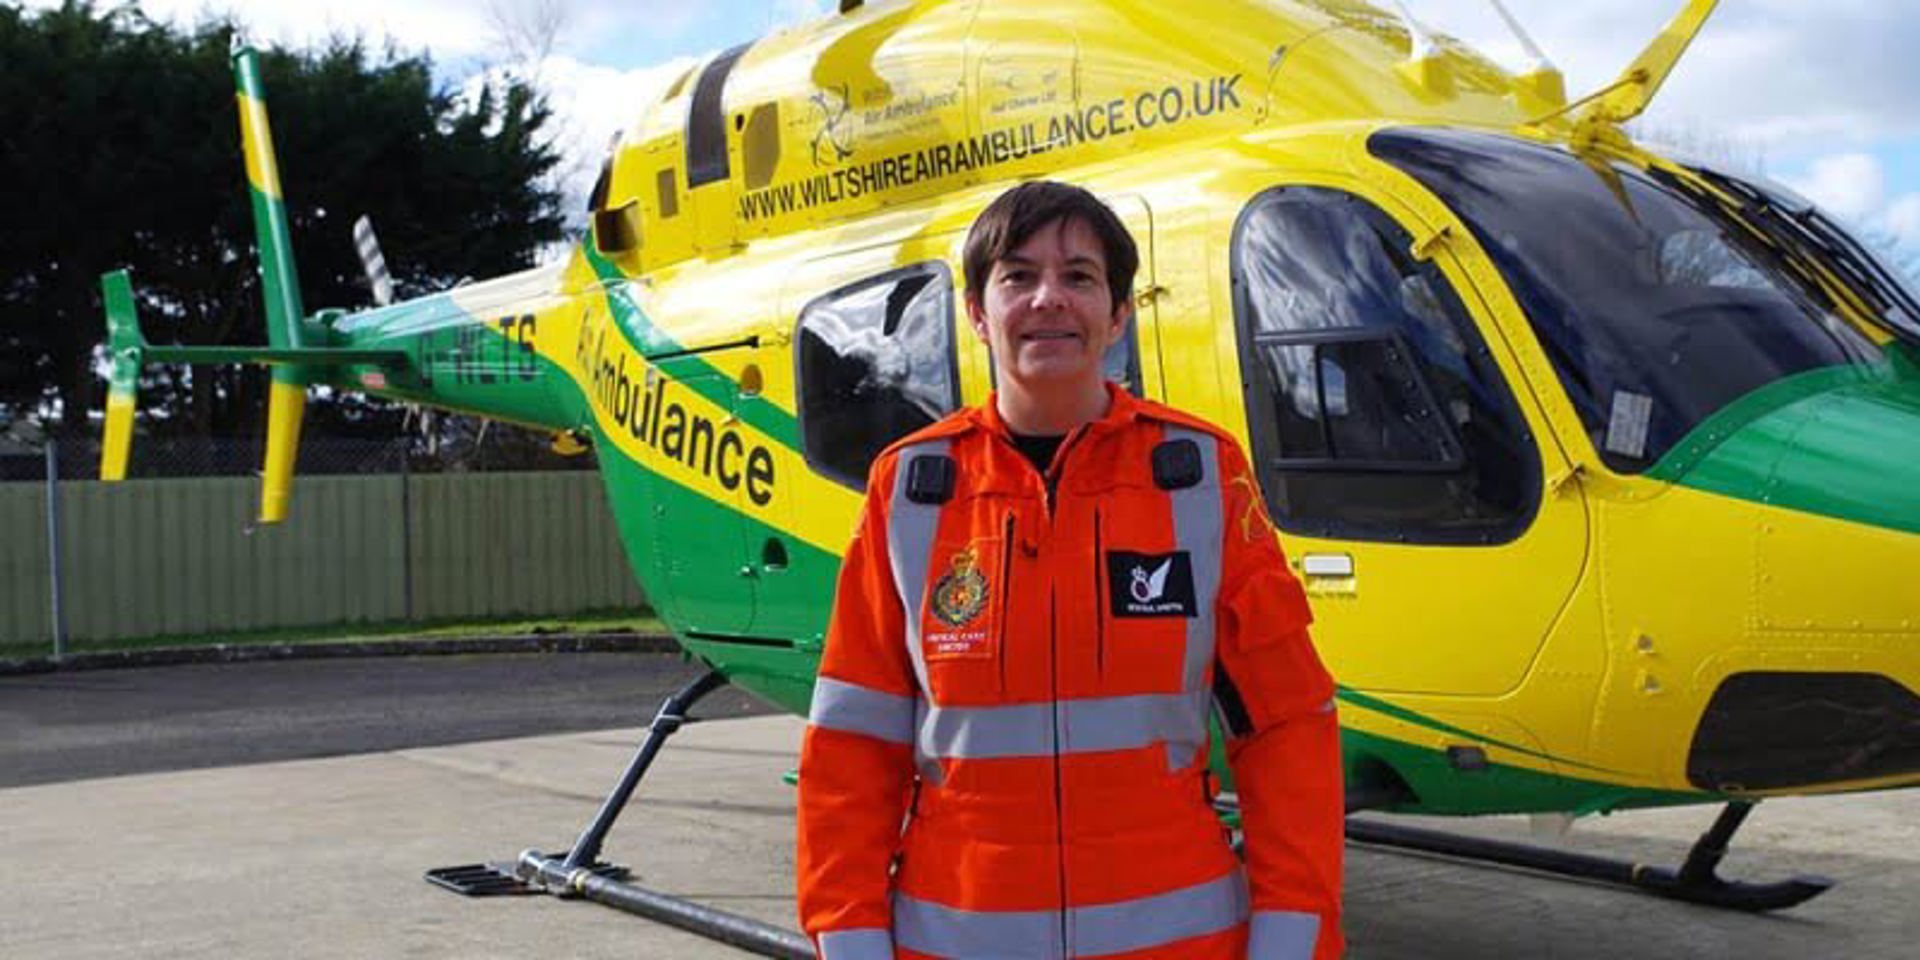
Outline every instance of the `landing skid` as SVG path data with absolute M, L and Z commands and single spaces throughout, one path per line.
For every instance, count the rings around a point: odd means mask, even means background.
M 1732 838 L 1755 806 L 1751 801 L 1729 802 L 1712 826 L 1698 839 L 1682 865 L 1676 869 L 1504 841 L 1477 838 L 1413 826 L 1347 819 L 1346 828 L 1348 842 L 1413 850 L 1462 859 L 1488 862 L 1562 876 L 1622 886 L 1664 897 L 1700 905 L 1750 912 L 1765 912 L 1793 907 L 1827 891 L 1835 882 L 1823 877 L 1804 875 L 1773 883 L 1752 883 L 1722 879 L 1716 871 Z
M 696 703 L 728 682 L 721 673 L 712 670 L 663 702 L 634 758 L 593 819 L 566 854 L 554 857 L 529 849 L 513 863 L 469 864 L 426 871 L 427 882 L 471 897 L 547 893 L 563 898 L 580 898 L 610 906 L 735 946 L 751 953 L 780 960 L 813 960 L 815 953 L 810 942 L 799 933 L 627 883 L 628 870 L 597 859 L 606 836 L 667 739 L 688 721 L 687 714 Z

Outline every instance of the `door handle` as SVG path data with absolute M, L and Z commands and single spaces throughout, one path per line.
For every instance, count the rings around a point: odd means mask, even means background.
M 1351 554 L 1307 553 L 1300 558 L 1299 567 L 1302 575 L 1303 587 L 1308 594 L 1318 596 L 1349 596 L 1357 594 L 1356 564 Z
M 1350 554 L 1330 554 L 1308 553 L 1303 556 L 1301 566 L 1303 576 L 1314 579 L 1352 579 L 1355 575 L 1355 562 Z

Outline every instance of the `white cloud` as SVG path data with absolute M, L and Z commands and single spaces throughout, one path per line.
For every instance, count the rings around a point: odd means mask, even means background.
M 1867 222 L 1884 213 L 1886 194 L 1886 178 L 1879 160 L 1869 155 L 1858 153 L 1844 153 L 1821 157 L 1813 163 L 1806 176 L 1786 178 L 1787 184 L 1798 192 L 1839 217 L 1854 222 Z
M 1815 159 L 1804 176 L 1782 178 L 1785 184 L 1851 227 L 1865 243 L 1904 262 L 1920 262 L 1920 191 L 1891 195 L 1881 162 L 1871 155 L 1844 152 Z
M 774 0 L 772 8 L 777 26 L 792 26 L 810 21 L 826 14 L 834 5 L 822 0 Z
M 1920 133 L 1920 58 L 1909 54 L 1920 41 L 1920 4 L 1867 0 L 1751 0 L 1738 4 L 1721 4 L 1652 105 L 1648 117 L 1660 125 L 1702 126 L 1765 146 L 1787 149 L 1809 142 L 1828 148 L 1863 146 L 1881 138 Z M 1562 0 L 1507 0 L 1508 7 L 1567 76 L 1569 92 L 1577 97 L 1611 81 L 1683 6 L 1681 0 L 1612 0 L 1607 4 L 1567 3 Z M 1520 49 L 1484 0 L 1411 0 L 1410 5 L 1422 20 L 1481 49 L 1510 69 L 1523 65 Z
M 621 70 L 584 63 L 569 56 L 554 55 L 546 59 L 532 73 L 538 86 L 545 92 L 554 115 L 552 133 L 563 158 L 552 176 L 563 192 L 562 211 L 571 220 L 578 219 L 613 137 L 639 120 L 643 114 L 685 70 L 698 61 L 692 57 L 682 57 L 655 66 L 632 70 Z
M 1902 247 L 1920 254 L 1920 193 L 1908 193 L 1899 198 L 1889 207 L 1885 220 L 1887 229 Z

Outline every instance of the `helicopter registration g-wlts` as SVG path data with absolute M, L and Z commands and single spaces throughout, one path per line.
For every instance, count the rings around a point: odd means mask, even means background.
M 1719 850 L 1758 798 L 1920 785 L 1920 303 L 1901 280 L 1823 213 L 1774 186 L 1645 150 L 1625 133 L 1707 20 L 1713 0 L 1693 0 L 1612 85 L 1572 102 L 1548 64 L 1515 76 L 1408 18 L 1347 0 L 1029 0 L 1014 5 L 960 0 L 867 5 L 727 51 L 691 69 L 623 132 L 592 195 L 591 232 L 558 264 L 364 312 L 302 311 L 252 53 L 235 55 L 248 169 L 265 257 L 269 348 L 151 347 L 139 336 L 125 274 L 106 278 L 114 372 L 105 475 L 122 474 L 142 362 L 258 362 L 274 368 L 263 520 L 284 515 L 305 386 L 322 383 L 534 425 L 595 449 L 631 566 L 684 648 L 714 672 L 670 703 L 608 808 L 564 858 L 528 853 L 512 871 L 534 884 L 691 919 L 595 867 L 600 840 L 665 736 L 703 692 L 726 681 L 805 714 L 836 575 L 871 459 L 891 441 L 989 393 L 987 353 L 957 321 L 960 240 L 975 215 L 1012 181 L 1044 175 L 1085 184 L 1109 201 L 1141 242 L 1135 319 L 1108 368 L 1129 389 L 1220 422 L 1241 438 L 1314 608 L 1319 651 L 1338 679 L 1350 807 L 1441 814 L 1606 812 L 1653 805 L 1728 804 L 1687 865 L 1671 872 L 1353 822 L 1354 836 L 1598 877 L 1714 904 L 1770 910 L 1818 893 L 1820 881 L 1730 884 L 1713 873 Z

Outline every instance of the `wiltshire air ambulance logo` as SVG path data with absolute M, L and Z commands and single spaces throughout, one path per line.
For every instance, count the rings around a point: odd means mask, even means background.
M 975 619 L 985 607 L 989 590 L 988 582 L 978 568 L 974 547 L 970 546 L 952 557 L 950 570 L 937 581 L 932 594 L 932 612 L 938 620 L 950 627 L 958 628 Z

